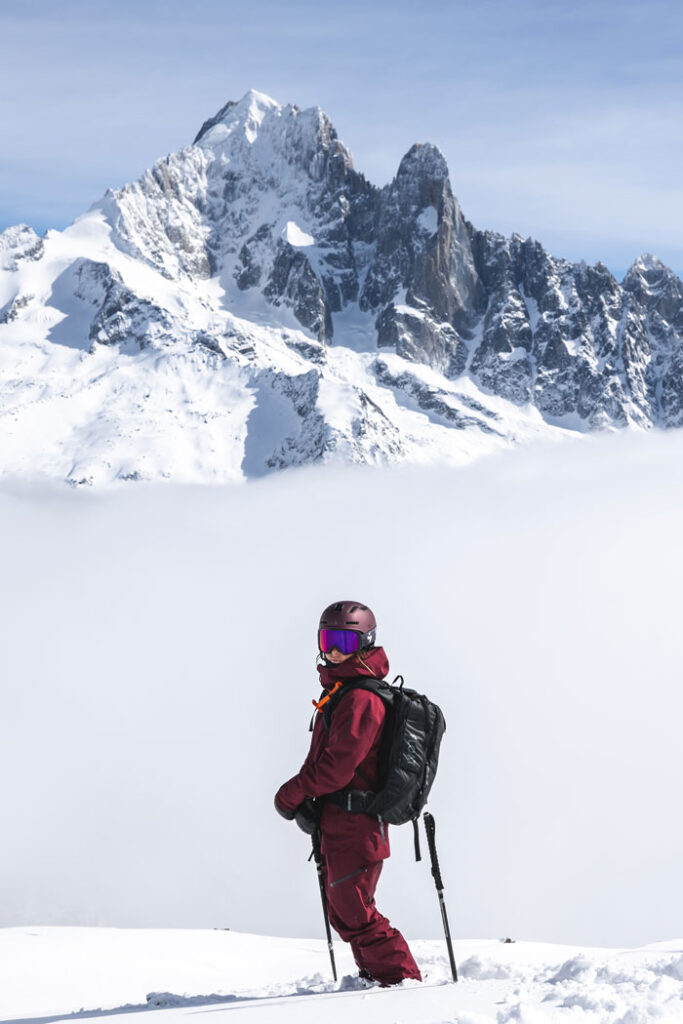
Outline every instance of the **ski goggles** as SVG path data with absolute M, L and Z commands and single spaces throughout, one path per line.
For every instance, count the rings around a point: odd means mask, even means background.
M 319 650 L 323 653 L 327 653 L 336 648 L 343 654 L 349 654 L 357 652 L 360 648 L 361 641 L 363 634 L 357 631 L 346 629 L 326 629 L 324 628 L 319 630 L 318 635 Z

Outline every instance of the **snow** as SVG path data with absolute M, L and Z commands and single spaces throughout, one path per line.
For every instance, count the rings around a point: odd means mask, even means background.
M 332 314 L 334 335 L 332 341 L 334 347 L 342 346 L 356 352 L 376 353 L 377 348 L 377 338 L 374 317 L 371 312 L 363 312 L 359 309 L 357 304 L 350 304 L 340 312 Z
M 575 338 L 564 338 L 562 342 L 571 357 L 576 357 L 582 350 L 585 347 L 583 343 L 583 338 L 580 336 Z
M 632 265 L 632 268 L 638 270 L 649 270 L 666 271 L 667 269 L 660 259 L 656 256 L 648 252 L 644 252 L 636 259 Z
M 315 239 L 309 234 L 304 231 L 293 221 L 288 221 L 283 230 L 282 235 L 289 244 L 295 247 L 307 247 L 315 244 Z
M 419 227 L 431 236 L 436 233 L 438 226 L 438 214 L 435 206 L 428 206 L 417 216 L 417 223 Z
M 432 319 L 425 311 L 413 306 L 408 306 L 400 303 L 395 305 L 396 310 L 399 314 L 417 319 Z
M 534 297 L 527 294 L 522 283 L 519 289 L 527 309 L 528 320 L 533 335 L 536 331 L 538 323 L 541 318 L 537 301 Z
M 522 346 L 514 347 L 510 352 L 502 352 L 498 354 L 500 360 L 504 362 L 514 362 L 519 360 L 528 358 L 528 350 Z
M 301 421 L 289 400 L 274 389 L 272 380 L 265 377 L 260 388 L 256 392 L 256 402 L 249 415 L 242 467 L 243 472 L 251 477 L 257 477 L 265 474 L 269 469 L 267 462 L 283 436 L 296 436 L 301 427 Z
M 249 145 L 254 143 L 258 136 L 260 128 L 266 116 L 272 112 L 279 113 L 282 109 L 276 101 L 265 94 L 252 89 L 248 91 L 242 99 L 231 107 L 222 121 L 212 127 L 202 138 L 200 142 L 202 148 L 220 148 L 226 145 L 233 131 L 242 129 Z
M 210 1014 L 210 1021 L 233 1021 L 241 1015 L 254 1024 L 288 1021 L 343 1024 L 351 1018 L 363 1024 L 395 1024 L 396 1020 L 424 1024 L 455 1019 L 463 1024 L 504 1024 L 515 1021 L 551 1022 L 566 1019 L 603 1024 L 631 1021 L 678 1021 L 683 993 L 683 940 L 635 950 L 576 948 L 536 943 L 506 943 L 491 940 L 455 941 L 455 953 L 460 977 L 456 986 L 451 983 L 444 941 L 419 941 L 412 943 L 423 970 L 424 984 L 406 983 L 397 990 L 355 990 L 347 988 L 355 969 L 346 945 L 334 944 L 340 981 L 333 983 L 326 945 L 320 940 L 279 939 L 227 931 L 35 927 L 0 930 L 0 1020 L 16 1020 L 71 1014 L 83 1019 L 116 1009 L 117 1020 L 139 1022 L 139 1010 L 163 1010 L 161 1024 L 179 1024 L 187 1018 Z
M 65 479 L 74 484 L 105 485 L 131 479 L 171 479 L 177 482 L 237 482 L 260 475 L 294 444 L 301 447 L 294 461 L 317 456 L 301 433 L 301 417 L 280 383 L 263 387 L 263 372 L 298 379 L 309 373 L 320 374 L 317 408 L 327 419 L 329 442 L 322 456 L 375 463 L 397 460 L 457 465 L 527 439 L 543 436 L 566 440 L 571 434 L 544 422 L 538 412 L 482 393 L 467 376 L 454 382 L 427 368 L 382 351 L 396 368 L 447 393 L 467 394 L 502 417 L 500 436 L 457 430 L 421 410 L 409 397 L 379 383 L 372 367 L 377 354 L 373 317 L 353 304 L 334 316 L 333 345 L 319 348 L 285 306 L 271 307 L 256 290 L 239 291 L 228 269 L 219 279 L 169 278 L 121 244 L 107 200 L 62 232 L 48 232 L 43 259 L 24 263 L 12 276 L 16 293 L 31 298 L 19 319 L 0 326 L 1 448 L 0 475 Z M 120 276 L 121 284 L 151 305 L 139 327 L 147 330 L 144 350 L 135 343 L 93 346 L 88 321 L 102 298 L 104 285 L 78 279 L 78 270 L 88 263 Z M 314 240 L 292 216 L 284 221 L 285 237 L 316 259 Z M 372 399 L 373 436 L 352 426 L 369 418 L 361 406 L 361 393 Z M 198 329 L 217 341 L 217 353 L 195 343 Z M 160 325 L 163 315 L 172 319 L 169 344 Z M 260 207 L 257 222 L 279 212 Z M 405 306 L 411 316 L 421 312 Z

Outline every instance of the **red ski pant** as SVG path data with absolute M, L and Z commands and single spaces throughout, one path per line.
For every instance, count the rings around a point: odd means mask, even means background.
M 376 908 L 374 897 L 383 862 L 362 863 L 346 854 L 327 854 L 325 858 L 327 899 L 330 923 L 344 941 L 349 942 L 358 968 L 382 984 L 394 984 L 408 978 L 421 980 L 420 971 L 403 936 Z

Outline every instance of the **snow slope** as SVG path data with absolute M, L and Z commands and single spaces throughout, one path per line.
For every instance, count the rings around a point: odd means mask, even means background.
M 574 948 L 537 943 L 458 940 L 454 946 L 461 980 L 452 985 L 443 941 L 416 941 L 413 946 L 426 978 L 423 985 L 407 982 L 398 990 L 347 990 L 353 966 L 347 947 L 337 942 L 335 952 L 341 980 L 332 982 L 327 950 L 323 941 L 280 939 L 222 931 L 33 928 L 0 930 L 0 1021 L 53 1020 L 70 1013 L 81 1019 L 115 1010 L 117 1019 L 140 1021 L 137 1010 L 154 1008 L 157 1024 L 177 1024 L 188 1019 L 230 1023 L 242 1017 L 253 1024 L 287 1022 L 344 1024 L 351 1018 L 361 1024 L 446 1024 L 506 1024 L 519 1021 L 535 1024 L 569 1021 L 581 1024 L 643 1024 L 680 1021 L 683 1008 L 683 940 L 637 949 Z
M 408 457 L 413 462 L 458 464 L 516 441 L 566 433 L 547 426 L 533 409 L 519 409 L 503 399 L 483 396 L 471 381 L 452 382 L 427 366 L 412 367 L 390 350 L 378 358 L 368 323 L 358 316 L 349 328 L 362 352 L 342 345 L 326 351 L 283 311 L 274 318 L 262 301 L 247 300 L 233 287 L 227 299 L 218 280 L 182 276 L 173 281 L 122 248 L 101 208 L 96 208 L 63 232 L 48 232 L 38 260 L 25 262 L 13 275 L 12 287 L 29 298 L 17 317 L 0 326 L 0 369 L 2 388 L 0 468 L 4 474 L 64 479 L 73 484 L 161 478 L 184 482 L 236 482 L 281 466 L 319 460 L 386 462 Z M 116 342 L 97 343 L 92 321 L 104 302 L 125 302 L 125 296 L 137 296 L 118 328 Z M 107 298 L 118 289 L 124 298 Z

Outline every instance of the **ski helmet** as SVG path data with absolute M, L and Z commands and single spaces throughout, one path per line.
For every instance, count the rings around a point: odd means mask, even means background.
M 370 608 L 357 601 L 344 601 L 334 603 L 326 608 L 321 615 L 318 629 L 339 629 L 352 630 L 361 634 L 360 641 L 360 650 L 367 650 L 375 645 L 377 623 L 374 615 Z

